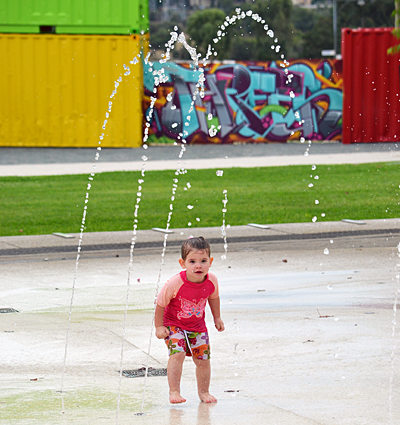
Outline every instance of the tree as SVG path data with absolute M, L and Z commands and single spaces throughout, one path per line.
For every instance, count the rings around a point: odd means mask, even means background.
M 229 54 L 230 59 L 240 61 L 250 61 L 255 59 L 257 50 L 257 40 L 253 37 L 245 37 L 239 36 L 237 37 L 233 37 L 231 43 L 230 56 Z
M 338 9 L 338 23 L 341 28 L 348 27 L 352 28 L 365 27 L 384 27 L 393 26 L 393 20 L 390 16 L 393 6 L 392 0 L 377 0 L 373 1 L 358 2 L 354 1 L 340 1 Z
M 395 27 L 392 32 L 395 37 L 399 40 L 400 38 L 400 30 L 399 26 L 400 16 L 400 0 L 395 0 L 395 8 L 392 14 L 393 17 L 394 15 L 395 21 Z M 394 55 L 399 52 L 400 52 L 400 44 L 390 47 L 386 52 L 390 55 Z
M 221 60 L 226 58 L 229 52 L 230 36 L 229 31 L 222 31 L 226 34 L 215 44 L 213 40 L 217 37 L 218 28 L 223 24 L 226 16 L 222 10 L 218 9 L 207 9 L 203 10 L 199 10 L 190 15 L 187 21 L 187 32 L 194 46 L 203 56 L 206 54 L 209 45 L 213 46 L 218 53 L 218 55 L 212 57 Z
M 308 9 L 301 7 L 295 7 L 293 10 L 293 23 L 296 29 L 302 32 L 306 32 L 312 30 L 315 24 L 316 19 L 316 15 L 313 9 Z
M 284 53 L 286 57 L 290 57 L 292 53 L 293 34 L 295 29 L 292 20 L 292 11 L 293 9 L 292 0 L 257 0 L 252 10 L 259 14 L 266 22 L 268 26 L 274 33 L 273 37 L 269 37 L 266 32 L 263 25 L 253 23 L 254 32 L 257 40 L 257 60 L 275 60 L 281 57 L 270 47 L 280 45 L 280 53 Z M 274 41 L 277 37 L 278 42 Z
M 304 58 L 321 58 L 321 50 L 332 48 L 333 44 L 333 27 L 332 18 L 330 17 L 321 16 L 318 19 L 312 31 L 308 31 L 303 38 L 303 51 L 302 53 Z

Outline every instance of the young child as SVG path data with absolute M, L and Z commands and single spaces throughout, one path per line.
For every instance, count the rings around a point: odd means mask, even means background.
M 207 299 L 213 316 L 216 329 L 220 332 L 224 330 L 224 324 L 220 316 L 220 303 L 217 279 L 215 275 L 208 272 L 213 260 L 210 256 L 210 244 L 202 237 L 188 239 L 182 244 L 180 264 L 184 270 L 167 281 L 158 295 L 155 316 L 156 337 L 160 339 L 164 338 L 169 350 L 169 358 L 167 370 L 169 389 L 169 398 L 171 403 L 181 403 L 187 401 L 180 395 L 180 385 L 183 363 L 186 356 L 192 356 L 196 367 L 196 374 L 199 398 L 204 402 L 209 403 L 217 402 L 216 398 L 209 393 L 210 379 L 211 375 L 209 338 L 204 318 Z

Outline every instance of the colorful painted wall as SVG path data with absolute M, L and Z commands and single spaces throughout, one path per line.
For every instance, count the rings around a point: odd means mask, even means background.
M 199 71 L 195 71 L 190 63 L 145 64 L 144 74 L 145 90 L 143 105 L 145 118 L 150 124 L 148 142 L 152 144 L 174 143 L 183 136 L 188 143 L 278 142 L 285 142 L 289 140 L 298 140 L 303 137 L 307 140 L 341 140 L 342 128 L 342 61 L 326 59 L 322 60 L 297 60 L 291 61 L 286 75 L 283 62 L 238 62 L 231 64 L 211 64 L 204 69 L 205 85 L 204 97 L 196 95 L 192 111 L 190 107 L 199 79 Z M 162 84 L 155 86 L 154 74 L 164 68 Z M 150 112 L 151 96 L 157 96 L 153 113 Z

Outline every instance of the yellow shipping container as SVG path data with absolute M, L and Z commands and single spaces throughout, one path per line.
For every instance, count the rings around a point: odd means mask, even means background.
M 0 91 L 1 95 L 0 110 L 0 146 L 75 147 L 97 147 L 100 135 L 104 132 L 103 147 L 139 147 L 142 143 L 142 116 L 143 74 L 142 61 L 137 55 L 148 49 L 148 35 L 107 36 L 91 35 L 64 35 L 0 34 Z M 101 130 L 111 101 L 112 110 L 106 126 L 106 130 Z M 115 83 L 121 77 L 115 98 L 110 99 Z M 130 75 L 124 75 L 128 72 L 123 65 L 129 66 Z M 131 64 L 135 57 L 139 59 L 137 64 Z

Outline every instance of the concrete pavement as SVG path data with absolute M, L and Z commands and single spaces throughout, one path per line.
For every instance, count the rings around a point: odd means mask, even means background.
M 400 219 L 359 221 L 292 224 L 259 223 L 270 227 L 233 226 L 227 229 L 228 253 L 224 251 L 221 228 L 175 229 L 168 235 L 165 256 L 162 251 L 165 235 L 157 231 L 139 231 L 131 264 L 129 250 L 133 232 L 102 232 L 83 235 L 81 256 L 77 264 L 78 234 L 67 238 L 56 235 L 0 237 L 0 310 L 0 333 L 0 424 L 86 424 L 223 425 L 227 424 L 310 425 L 400 425 L 399 329 L 395 319 L 399 287 L 397 246 L 400 240 Z M 119 374 L 120 369 L 136 370 L 146 365 L 157 369 L 166 367 L 167 357 L 163 342 L 156 340 L 152 327 L 153 300 L 159 285 L 178 271 L 179 245 L 190 234 L 201 234 L 211 240 L 215 259 L 211 270 L 219 276 L 223 319 L 226 325 L 225 333 L 217 333 L 209 321 L 212 349 L 212 392 L 220 401 L 210 406 L 198 402 L 192 361 L 186 360 L 182 382 L 182 393 L 189 401 L 179 407 L 168 404 L 166 377 L 128 378 Z M 238 165 L 266 158 L 264 164 L 275 165 L 280 156 L 286 164 L 324 157 L 346 155 L 346 161 L 360 161 L 362 152 L 368 162 L 378 162 L 379 154 L 388 155 L 384 161 L 397 160 L 397 145 L 351 146 L 344 153 L 340 144 L 314 144 L 305 157 L 307 146 L 297 144 L 288 155 L 287 146 L 262 146 L 195 149 L 188 147 L 185 158 L 197 167 L 218 155 L 217 169 L 226 167 L 230 158 L 242 158 Z M 82 151 L 46 150 L 19 151 L 20 161 L 11 158 L 17 151 L 0 148 L 0 174 L 9 166 L 27 166 L 33 174 L 35 160 L 43 172 L 54 163 L 58 169 L 71 173 L 71 163 L 82 173 L 91 172 L 93 150 L 83 151 L 87 158 L 82 162 Z M 142 162 L 143 149 L 101 151 L 105 163 Z M 149 147 L 146 169 L 155 161 L 172 161 L 176 169 L 177 158 L 163 157 L 177 150 Z M 132 150 L 137 158 L 131 161 Z
M 77 237 L 66 239 L 52 235 L 0 238 L 0 308 L 13 308 L 19 312 L 1 314 L 0 336 L 2 343 L 0 393 L 0 424 L 151 424 L 312 424 L 337 425 L 398 424 L 400 415 L 397 343 L 399 332 L 394 323 L 394 300 L 399 287 L 396 271 L 400 225 L 399 220 L 372 220 L 359 224 L 344 222 L 270 225 L 269 229 L 241 226 L 227 228 L 228 251 L 226 260 L 220 228 L 196 229 L 196 234 L 202 234 L 213 242 L 213 272 L 219 275 L 223 317 L 227 330 L 219 335 L 209 322 L 212 344 L 212 392 L 220 400 L 215 407 L 198 403 L 192 361 L 186 360 L 181 390 L 189 402 L 179 406 L 168 405 L 166 377 L 149 377 L 144 390 L 144 378 L 127 378 L 119 375 L 119 368 L 131 370 L 142 367 L 165 368 L 167 359 L 164 343 L 155 339 L 152 329 L 152 306 L 158 284 L 177 272 L 180 241 L 193 233 L 192 229 L 176 229 L 169 235 L 161 273 L 163 232 L 139 231 L 128 286 L 130 232 L 109 232 L 84 235 L 82 253 L 76 270 Z M 70 304 L 73 284 L 74 289 L 64 382 L 64 415 L 60 393 Z M 128 315 L 123 316 L 128 299 Z M 144 391 L 144 409 L 140 408 Z

